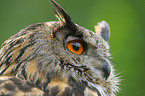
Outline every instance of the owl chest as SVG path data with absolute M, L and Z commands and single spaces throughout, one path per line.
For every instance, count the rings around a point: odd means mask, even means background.
M 99 96 L 96 94 L 98 93 L 88 88 L 87 84 L 84 82 L 77 81 L 72 78 L 66 78 L 62 81 L 57 78 L 53 78 L 48 85 L 45 90 L 45 94 L 49 94 L 51 96 Z

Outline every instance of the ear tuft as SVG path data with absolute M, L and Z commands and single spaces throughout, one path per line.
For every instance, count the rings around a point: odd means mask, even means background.
M 56 10 L 54 7 L 54 10 L 57 16 L 61 21 L 65 22 L 67 28 L 72 31 L 75 32 L 77 28 L 76 27 L 76 26 L 69 15 L 68 14 L 64 9 L 64 8 L 61 7 L 58 3 L 53 0 L 50 0 L 52 3 L 56 8 Z
M 109 24 L 105 21 L 101 21 L 103 22 L 97 23 L 99 24 L 95 26 L 94 25 L 96 34 L 98 34 L 102 36 L 102 37 L 105 41 L 109 41 L 110 37 L 110 29 Z

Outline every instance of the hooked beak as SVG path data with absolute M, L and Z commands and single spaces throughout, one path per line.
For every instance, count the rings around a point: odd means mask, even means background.
M 110 75 L 111 69 L 109 61 L 107 59 L 103 59 L 103 65 L 104 65 L 102 69 L 102 70 L 104 74 L 103 74 L 106 81 Z

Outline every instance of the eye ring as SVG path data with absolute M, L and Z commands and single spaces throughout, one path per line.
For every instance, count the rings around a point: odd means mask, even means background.
M 83 53 L 85 48 L 84 49 L 84 45 L 82 41 L 80 40 L 71 40 L 73 41 L 69 41 L 67 44 L 67 47 L 69 51 L 75 54 L 82 54 Z

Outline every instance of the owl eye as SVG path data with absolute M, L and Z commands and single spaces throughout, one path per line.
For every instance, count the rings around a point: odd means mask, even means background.
M 82 54 L 84 51 L 84 47 L 82 41 L 78 40 L 75 40 L 68 42 L 67 47 L 69 50 L 70 51 L 73 53 L 78 54 Z

